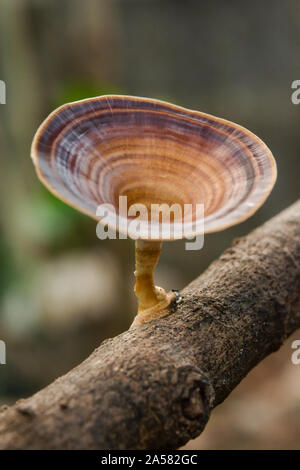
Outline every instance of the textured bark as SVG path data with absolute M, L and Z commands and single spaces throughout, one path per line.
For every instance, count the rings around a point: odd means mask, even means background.
M 202 432 L 212 408 L 224 400 L 249 371 L 266 356 L 279 348 L 283 342 L 300 324 L 300 200 L 292 206 L 246 237 L 239 239 L 197 279 L 183 290 L 183 302 L 178 306 L 177 311 L 164 318 L 139 326 L 103 343 L 86 361 L 32 397 L 0 412 L 0 449 L 165 449 L 176 448 Z

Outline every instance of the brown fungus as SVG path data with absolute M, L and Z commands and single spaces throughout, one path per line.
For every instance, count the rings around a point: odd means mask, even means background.
M 135 290 L 138 300 L 138 313 L 134 325 L 168 314 L 168 305 L 176 298 L 174 292 L 168 293 L 153 284 L 153 271 L 160 257 L 162 240 L 197 236 L 197 205 L 203 205 L 205 212 L 201 215 L 205 233 L 223 230 L 248 218 L 261 206 L 271 191 L 276 179 L 276 163 L 269 149 L 257 136 L 237 124 L 200 112 L 190 110 L 158 100 L 125 96 L 111 95 L 87 99 L 63 105 L 52 113 L 37 130 L 32 146 L 32 158 L 40 179 L 52 193 L 75 208 L 104 223 L 104 217 L 97 215 L 97 208 L 105 204 L 109 211 L 105 223 L 122 234 L 137 238 L 136 243 L 136 281 Z M 129 230 L 127 224 L 137 219 L 136 215 L 120 214 L 119 196 L 126 197 L 129 206 L 144 207 L 158 211 L 161 206 L 183 208 L 187 204 L 191 208 L 185 220 L 186 226 L 184 233 L 178 229 L 182 224 L 182 217 L 174 212 L 166 230 L 160 215 L 156 213 L 153 221 L 148 214 L 138 219 L 147 222 L 147 235 L 142 231 Z M 117 216 L 113 217 L 112 208 Z

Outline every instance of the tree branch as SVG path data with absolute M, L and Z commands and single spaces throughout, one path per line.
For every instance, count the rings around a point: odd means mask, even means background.
M 0 412 L 0 449 L 164 449 L 177 448 L 198 435 L 203 429 L 213 408 L 225 399 L 247 373 L 266 356 L 279 348 L 283 342 L 300 324 L 300 200 L 292 206 L 246 237 L 238 240 L 197 279 L 183 290 L 183 301 L 176 313 L 128 331 L 113 339 L 107 340 L 83 363 L 32 397 Z

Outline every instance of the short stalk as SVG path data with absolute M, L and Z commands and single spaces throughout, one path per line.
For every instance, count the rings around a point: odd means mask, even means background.
M 175 294 L 172 292 L 166 293 L 164 289 L 154 285 L 154 270 L 158 262 L 161 252 L 163 242 L 159 241 L 137 240 L 135 247 L 136 264 L 135 277 L 136 277 L 135 292 L 138 302 L 138 313 L 132 325 L 134 325 L 150 321 L 154 319 L 167 315 L 169 311 L 167 308 L 175 298 Z

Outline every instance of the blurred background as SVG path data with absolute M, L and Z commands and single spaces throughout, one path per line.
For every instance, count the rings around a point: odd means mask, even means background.
M 133 293 L 134 243 L 129 240 L 97 240 L 96 222 L 60 202 L 38 182 L 30 157 L 30 145 L 37 127 L 54 108 L 67 102 L 108 93 L 129 94 L 157 98 L 226 118 L 247 127 L 262 138 L 272 150 L 278 165 L 278 181 L 269 199 L 251 219 L 224 232 L 208 235 L 202 251 L 185 251 L 183 241 L 165 244 L 156 278 L 158 285 L 181 289 L 208 266 L 237 236 L 242 236 L 299 198 L 300 107 L 291 103 L 291 82 L 300 78 L 300 2 L 296 0 L 264 2 L 257 0 L 246 2 L 233 1 L 114 0 L 0 0 L 0 79 L 6 82 L 6 105 L 0 105 L 0 159 L 1 163 L 0 208 L 0 338 L 7 344 L 7 364 L 0 366 L 0 405 L 30 395 L 86 358 L 103 339 L 118 334 L 129 327 L 136 309 Z M 224 403 L 216 409 L 204 433 L 185 447 L 192 449 L 300 448 L 300 367 L 291 363 L 291 337 L 283 348 L 256 367 Z

